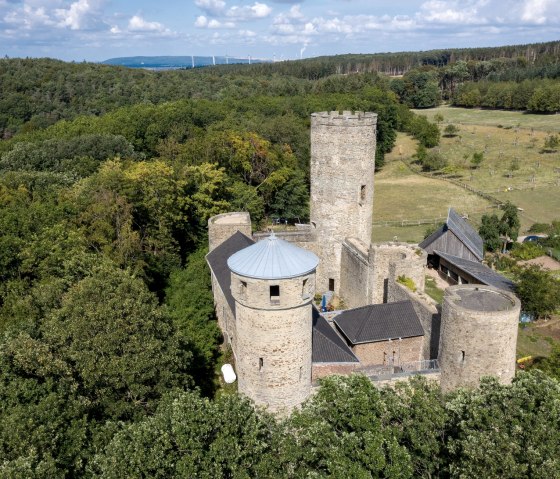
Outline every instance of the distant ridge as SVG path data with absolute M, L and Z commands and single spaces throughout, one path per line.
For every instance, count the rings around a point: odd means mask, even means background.
M 146 56 L 120 57 L 108 59 L 102 62 L 103 64 L 116 65 L 134 68 L 157 69 L 178 69 L 182 68 L 187 69 L 194 68 L 212 65 L 262 63 L 268 60 L 243 58 L 220 56 L 198 56 Z

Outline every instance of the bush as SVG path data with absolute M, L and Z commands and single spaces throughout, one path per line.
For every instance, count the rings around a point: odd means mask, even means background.
M 449 124 L 445 127 L 444 132 L 444 136 L 447 137 L 454 137 L 458 135 L 459 129 L 456 125 L 452 124 Z
M 556 279 L 550 272 L 543 270 L 537 266 L 533 265 L 529 267 L 521 269 L 517 286 L 516 293 L 521 301 L 523 311 L 532 314 L 538 318 L 548 317 L 560 307 L 560 280 Z
M 510 251 L 510 255 L 515 258 L 519 260 L 528 260 L 536 258 L 542 256 L 544 252 L 541 246 L 533 242 L 526 243 L 515 243 Z
M 444 158 L 439 152 L 431 151 L 427 155 L 422 164 L 422 170 L 427 172 L 440 170 L 448 165 L 447 159 Z

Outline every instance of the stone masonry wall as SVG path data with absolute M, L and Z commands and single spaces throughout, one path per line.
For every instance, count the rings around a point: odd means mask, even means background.
M 232 349 L 234 349 L 236 342 L 235 319 L 234 315 L 222 291 L 218 282 L 212 273 L 212 286 L 215 308 L 218 324 L 222 332 L 224 338 L 224 342 L 231 345 Z
M 405 363 L 409 363 L 421 360 L 424 339 L 421 337 L 416 337 L 391 340 L 356 345 L 352 347 L 353 352 L 358 358 L 362 367 L 387 364 L 391 364 L 395 366 Z
M 460 285 L 447 288 L 443 303 L 439 361 L 441 376 L 441 386 L 444 393 L 459 387 L 477 387 L 482 376 L 495 376 L 502 385 L 510 383 L 515 374 L 515 361 L 520 302 L 513 294 L 487 286 L 469 285 Z
M 311 184 L 310 215 L 311 223 L 316 228 L 317 240 L 320 246 L 319 256 L 320 262 L 317 272 L 317 288 L 319 292 L 328 290 L 329 277 L 335 280 L 335 292 L 339 293 L 341 249 L 342 241 L 348 237 L 356 237 L 368 245 L 371 239 L 372 222 L 377 115 L 373 113 L 353 112 L 344 111 L 341 115 L 337 112 L 325 112 L 311 114 L 311 149 L 310 172 Z
M 312 382 L 315 383 L 318 379 L 332 375 L 349 375 L 356 370 L 355 369 L 359 367 L 359 363 L 312 363 Z
M 418 247 L 404 243 L 392 243 L 372 244 L 369 251 L 369 262 L 371 270 L 371 303 L 376 304 L 387 302 L 388 298 L 388 283 L 392 273 L 398 275 L 404 275 L 412 279 L 419 291 L 424 291 L 425 277 L 425 267 L 427 259 L 426 253 Z
M 237 345 L 234 350 L 238 377 L 238 391 L 252 399 L 258 405 L 265 406 L 272 412 L 287 413 L 300 404 L 309 396 L 311 388 L 312 336 L 312 308 L 311 303 L 314 293 L 314 275 L 288 279 L 274 280 L 262 280 L 242 277 L 232 273 L 232 292 L 236 301 L 236 313 Z M 279 285 L 281 295 L 271 303 L 270 285 Z
M 388 302 L 396 302 L 400 301 L 411 300 L 414 309 L 419 318 L 425 334 L 424 339 L 422 356 L 421 359 L 436 359 L 438 355 L 441 317 L 440 309 L 437 303 L 432 298 L 421 292 L 413 292 L 403 285 L 390 280 L 389 287 Z
M 249 237 L 251 237 L 252 232 L 251 227 L 251 221 L 249 213 L 245 212 L 234 212 L 230 213 L 225 213 L 211 217 L 208 222 L 209 251 L 211 251 L 232 236 L 237 230 Z
M 360 241 L 354 238 L 347 238 L 342 244 L 340 276 L 340 296 L 344 301 L 347 308 L 356 308 L 369 304 L 369 275 L 370 269 L 368 259 L 368 247 Z

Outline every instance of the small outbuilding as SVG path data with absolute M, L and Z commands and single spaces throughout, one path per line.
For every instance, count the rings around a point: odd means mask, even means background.
M 483 240 L 466 219 L 462 218 L 453 208 L 449 208 L 446 222 L 437 230 L 422 241 L 418 246 L 428 252 L 428 263 L 432 265 L 434 258 L 434 252 L 437 251 L 468 260 L 481 262 L 484 256 L 483 245 Z
M 424 332 L 419 318 L 410 300 L 390 303 L 369 305 L 362 307 L 345 311 L 335 317 L 333 321 L 353 351 L 362 366 L 377 366 L 381 365 L 398 366 L 408 363 L 413 363 L 422 359 Z

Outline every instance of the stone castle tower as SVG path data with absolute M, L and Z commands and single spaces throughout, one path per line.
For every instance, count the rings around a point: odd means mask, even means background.
M 441 326 L 439 360 L 441 375 L 441 388 L 445 392 L 461 387 L 477 387 L 482 376 L 494 376 L 503 384 L 509 384 L 515 375 L 515 359 L 520 303 L 519 299 L 511 293 L 488 286 L 478 285 L 460 285 L 447 288 L 442 308 L 442 322 Z
M 312 343 L 312 302 L 315 292 L 315 271 L 319 260 L 313 253 L 280 239 L 273 235 L 236 253 L 228 259 L 227 264 L 231 272 L 231 291 L 235 301 L 235 323 L 237 340 L 234 349 L 239 382 L 237 391 L 248 396 L 258 405 L 264 406 L 273 412 L 288 412 L 300 404 L 309 396 L 311 389 Z
M 377 114 L 345 111 L 341 114 L 337 112 L 321 112 L 311 114 L 311 149 L 310 172 L 311 183 L 310 220 L 315 229 L 317 247 L 313 248 L 321 260 L 317 272 L 317 291 L 333 290 L 338 294 L 340 285 L 340 271 L 342 242 L 345 238 L 354 237 L 369 246 L 371 240 L 375 159 Z

